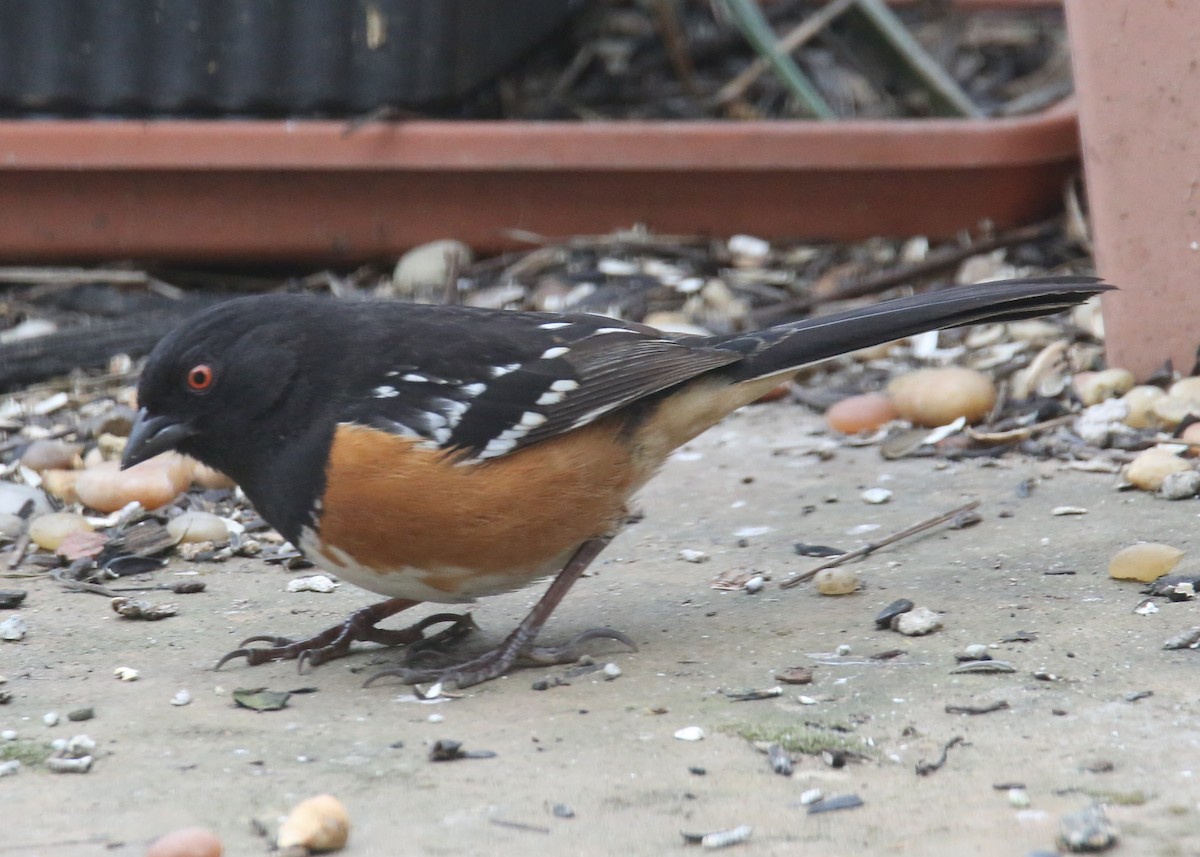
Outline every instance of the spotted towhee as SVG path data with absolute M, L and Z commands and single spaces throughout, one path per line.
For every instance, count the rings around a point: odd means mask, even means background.
M 626 521 L 630 498 L 678 447 L 815 361 L 931 329 L 1029 317 L 1065 309 L 1111 287 L 1091 278 L 1049 277 L 952 288 L 752 332 L 717 336 L 672 336 L 646 326 L 588 314 L 567 315 L 328 299 L 316 296 L 270 295 L 234 299 L 204 312 L 161 340 L 146 364 L 138 391 L 141 407 L 122 461 L 127 466 L 173 448 L 232 476 L 263 517 L 319 565 L 357 585 L 389 597 L 309 640 L 251 637 L 269 646 L 239 649 L 223 658 L 245 657 L 252 665 L 283 657 L 316 663 L 344 654 L 353 640 L 414 644 L 444 613 L 404 630 L 380 630 L 375 623 L 420 602 L 467 602 L 555 576 L 541 600 L 499 647 L 473 659 L 433 669 L 403 667 L 384 672 L 407 681 L 454 680 L 460 687 L 497 677 L 523 654 L 555 658 L 573 650 L 534 648 L 535 636 L 563 596 Z M 615 631 L 604 629 L 583 634 L 632 642 Z

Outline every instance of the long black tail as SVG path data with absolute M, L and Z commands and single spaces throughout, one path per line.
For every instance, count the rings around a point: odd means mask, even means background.
M 1073 306 L 1114 287 L 1092 277 L 1059 276 L 990 282 L 916 295 L 861 308 L 708 341 L 708 345 L 743 353 L 746 359 L 727 368 L 744 381 L 766 376 L 845 353 L 930 330 L 978 323 L 1011 321 L 1053 313 Z

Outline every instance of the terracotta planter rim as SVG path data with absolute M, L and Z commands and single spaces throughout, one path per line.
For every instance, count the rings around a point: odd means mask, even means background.
M 25 120 L 0 122 L 0 170 L 267 170 L 274 171 L 465 170 L 686 170 L 717 165 L 734 172 L 773 169 L 821 169 L 892 170 L 898 167 L 944 168 L 1003 163 L 1043 163 L 1073 156 L 1077 149 L 1074 104 L 1065 102 L 1046 112 L 1025 117 L 978 120 L 856 120 L 825 123 L 806 121 L 597 122 L 421 121 L 369 126 L 350 133 L 342 121 Z

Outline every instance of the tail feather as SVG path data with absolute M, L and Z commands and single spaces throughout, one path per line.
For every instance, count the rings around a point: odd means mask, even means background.
M 744 359 L 728 368 L 741 380 L 760 378 L 852 351 L 927 331 L 980 323 L 1012 321 L 1049 314 L 1075 306 L 1092 296 L 1115 288 L 1093 277 L 1059 276 L 981 283 L 917 295 L 756 331 L 707 340 L 707 346 L 736 351 L 744 355 Z

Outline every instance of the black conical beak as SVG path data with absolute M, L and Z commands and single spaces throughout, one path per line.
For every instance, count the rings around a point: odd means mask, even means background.
M 121 468 L 124 469 L 144 461 L 158 454 L 175 449 L 179 443 L 196 433 L 195 429 L 188 424 L 167 416 L 150 416 L 144 407 L 138 412 L 121 459 Z

